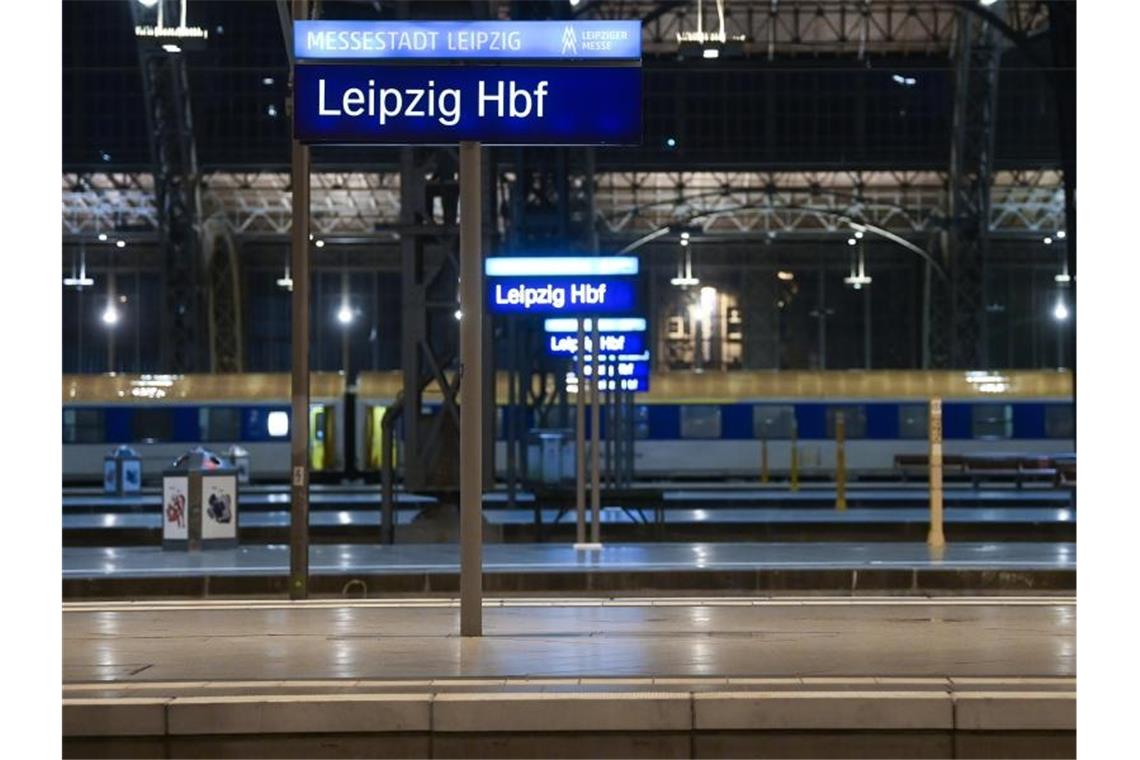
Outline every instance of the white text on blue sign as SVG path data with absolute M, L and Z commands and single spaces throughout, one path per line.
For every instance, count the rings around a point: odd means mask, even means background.
M 294 136 L 304 143 L 367 144 L 437 144 L 476 139 L 493 145 L 556 144 L 637 144 L 641 138 L 641 75 L 638 67 L 618 66 L 557 67 L 420 65 L 404 67 L 371 64 L 305 63 L 294 68 Z
M 399 21 L 323 20 L 319 21 L 297 21 L 294 25 L 294 49 L 297 60 L 459 59 L 502 59 L 573 60 L 577 59 L 638 60 L 641 55 L 641 26 L 638 20 L 544 21 Z

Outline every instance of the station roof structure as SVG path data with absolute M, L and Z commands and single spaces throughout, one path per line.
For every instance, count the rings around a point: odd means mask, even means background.
M 643 20 L 646 134 L 642 147 L 598 152 L 596 212 L 601 235 L 630 239 L 674 220 L 691 218 L 707 232 L 739 236 L 845 231 L 843 220 L 856 212 L 901 235 L 938 227 L 947 214 L 954 42 L 960 2 L 777 0 L 770 3 L 664 0 L 500 2 L 430 4 L 430 13 L 455 16 L 477 5 L 492 17 L 635 18 Z M 276 2 L 203 2 L 188 5 L 194 23 L 210 31 L 207 50 L 185 54 L 204 218 L 220 214 L 237 234 L 276 237 L 289 233 L 289 58 L 281 28 L 287 5 Z M 79 238 L 110 227 L 146 237 L 158 228 L 143 80 L 129 1 L 115 0 L 64 5 L 64 70 L 63 235 Z M 1063 226 L 1064 202 L 1054 105 L 1041 66 L 1049 57 L 1049 13 L 1042 2 L 1007 0 L 994 6 L 963 4 L 1002 27 L 1003 55 L 990 226 L 997 233 L 1032 236 Z M 398 148 L 314 149 L 314 229 L 322 234 L 375 237 L 396 220 L 399 206 Z M 318 4 L 323 18 L 379 19 L 401 13 L 402 3 L 329 1 Z M 700 28 L 716 47 L 723 27 L 724 56 L 713 60 L 689 57 L 684 50 Z M 506 149 L 500 159 L 509 168 L 513 151 Z

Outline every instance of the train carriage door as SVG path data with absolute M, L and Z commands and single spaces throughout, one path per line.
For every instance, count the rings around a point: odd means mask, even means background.
M 365 416 L 365 459 L 367 469 L 378 471 L 382 469 L 383 434 L 383 424 L 387 411 L 387 406 L 368 406 Z M 399 466 L 399 446 L 398 431 L 394 430 L 391 445 L 391 460 L 394 468 Z
M 336 454 L 335 439 L 335 419 L 334 408 L 327 404 L 310 404 L 310 428 L 309 432 L 310 456 L 310 466 L 313 471 L 325 471 L 333 468 Z
M 387 408 L 383 406 L 370 406 L 366 408 L 365 421 L 365 469 L 370 470 L 379 470 L 382 465 L 381 457 L 382 453 L 382 425 Z

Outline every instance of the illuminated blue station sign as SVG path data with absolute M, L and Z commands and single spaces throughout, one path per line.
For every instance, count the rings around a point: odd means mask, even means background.
M 600 318 L 599 323 L 599 350 L 601 354 L 636 355 L 646 351 L 644 332 L 647 324 L 643 318 Z M 576 357 L 578 352 L 577 319 L 551 318 L 544 322 L 546 334 L 545 348 L 549 355 L 559 357 Z M 584 338 L 585 352 L 588 356 L 593 354 L 592 325 L 586 325 Z
M 308 21 L 294 24 L 294 134 L 301 142 L 319 144 L 450 144 L 469 139 L 491 145 L 635 145 L 641 142 L 641 33 L 638 21 L 424 22 Z M 456 61 L 471 61 L 471 65 L 454 65 Z
M 598 322 L 601 367 L 599 388 L 603 390 L 619 389 L 637 392 L 649 391 L 650 353 L 645 343 L 646 319 L 639 317 L 599 317 Z M 547 351 L 550 355 L 576 359 L 578 319 L 574 318 L 549 318 L 544 321 L 547 341 Z M 592 319 L 583 319 L 587 354 L 584 358 L 584 374 L 588 377 L 593 376 L 592 335 Z M 576 364 L 565 375 L 568 386 L 577 386 Z
M 567 61 L 592 60 L 639 60 L 641 56 L 641 24 L 639 20 L 582 21 L 299 21 L 294 24 L 294 51 L 297 59 L 334 60 L 478 59 L 497 60 L 517 59 Z
M 601 364 L 599 375 L 599 390 L 613 390 L 618 389 L 644 393 L 650 389 L 650 366 L 647 358 L 642 361 L 618 361 Z M 572 369 L 566 372 L 565 379 L 568 386 L 573 390 L 578 384 L 576 370 Z M 586 365 L 584 375 L 588 378 L 593 376 L 593 365 Z
M 641 74 L 638 68 L 620 67 L 542 68 L 507 66 L 435 66 L 399 67 L 364 65 L 314 64 L 295 68 L 295 134 L 301 142 L 351 144 L 444 144 L 473 139 L 491 145 L 614 145 L 637 144 L 641 141 Z
M 484 264 L 488 293 L 488 309 L 492 314 L 571 315 L 628 313 L 636 309 L 638 261 L 637 257 L 514 257 L 488 258 Z

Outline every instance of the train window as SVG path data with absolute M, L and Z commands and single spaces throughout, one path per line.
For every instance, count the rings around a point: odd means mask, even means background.
M 926 439 L 929 435 L 928 425 L 929 421 L 929 404 L 902 404 L 899 408 L 899 438 L 906 439 Z
M 829 407 L 827 411 L 827 436 L 833 440 L 835 436 L 835 423 L 836 415 L 841 411 L 844 415 L 845 439 L 865 438 L 866 434 L 866 408 L 861 405 L 850 405 Z
M 1013 417 L 1012 412 L 1012 406 L 1008 404 L 977 404 L 972 407 L 972 433 L 974 438 L 989 439 L 1001 438 L 1005 439 L 1012 438 Z
M 289 434 L 289 413 L 278 410 L 269 412 L 266 419 L 266 428 L 269 435 L 273 437 L 283 437 Z
M 240 438 L 241 422 L 239 409 L 232 407 L 207 407 L 199 410 L 199 424 L 202 441 L 214 442 L 237 442 Z
M 64 443 L 103 443 L 105 438 L 104 412 L 100 409 L 64 409 L 63 436 Z
M 753 406 L 753 430 L 755 438 L 767 440 L 784 439 L 791 439 L 794 421 L 794 407 L 790 405 L 775 405 L 765 404 Z
M 133 415 L 132 430 L 132 439 L 136 442 L 154 442 L 169 441 L 172 436 L 173 423 L 171 409 L 136 409 Z
M 1067 405 L 1046 405 L 1045 410 L 1045 433 L 1048 438 L 1075 438 L 1075 416 L 1073 406 Z
M 311 408 L 311 423 L 310 438 L 314 441 L 323 441 L 325 438 L 325 417 L 326 411 L 322 408 Z
M 697 438 L 701 439 L 720 438 L 721 434 L 721 408 L 717 405 L 686 405 L 680 407 L 680 432 L 682 438 Z

